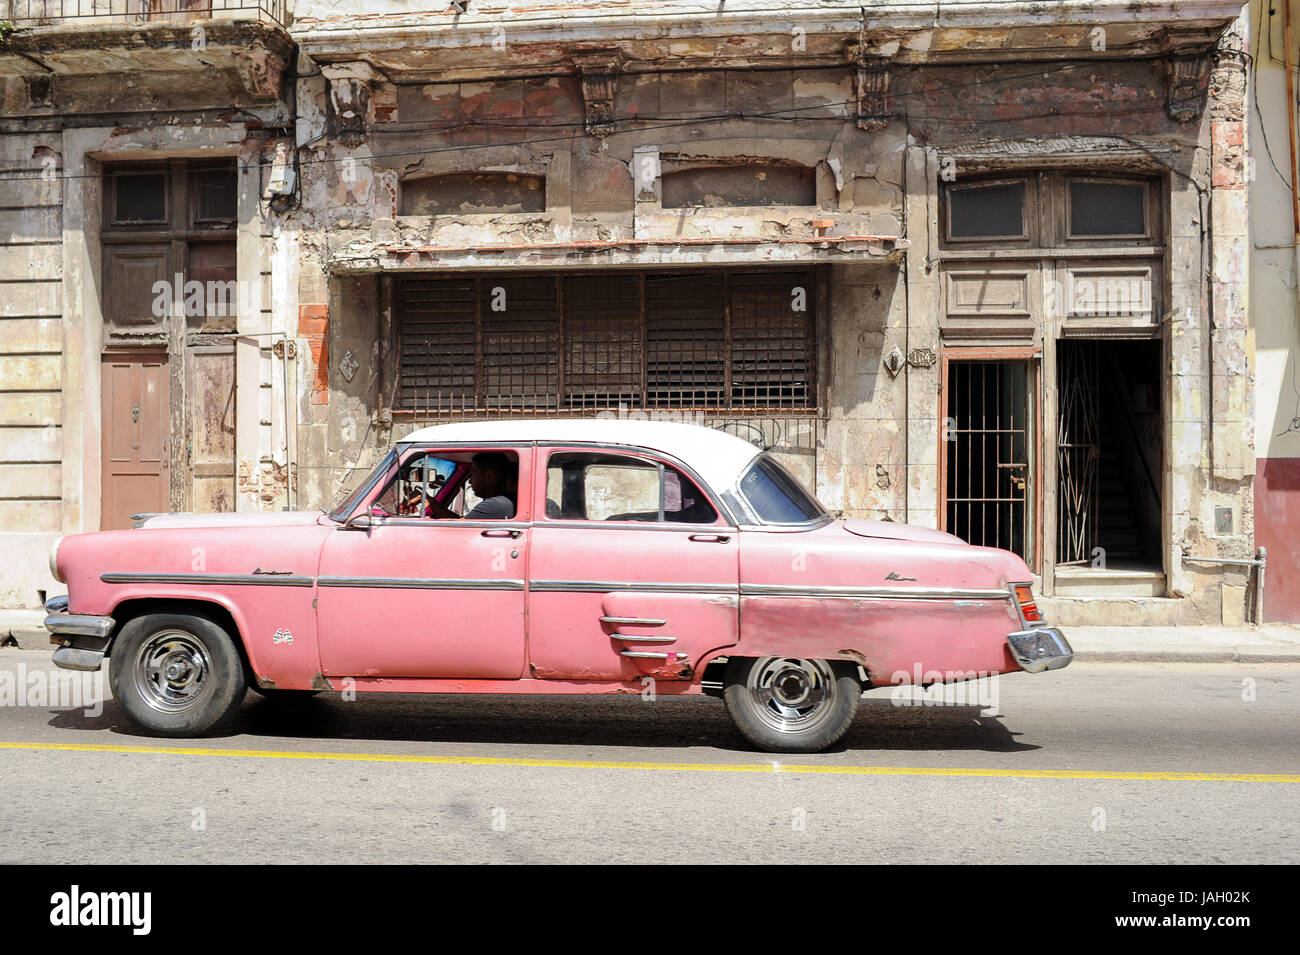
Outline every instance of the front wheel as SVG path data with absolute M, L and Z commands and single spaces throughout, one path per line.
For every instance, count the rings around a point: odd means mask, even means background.
M 115 641 L 110 657 L 110 683 L 114 698 L 130 720 L 148 732 L 167 737 L 196 737 L 219 730 L 234 717 L 245 695 L 246 683 L 242 661 L 232 638 L 220 625 L 202 617 L 179 614 L 151 614 L 128 621 Z
M 794 753 L 818 752 L 837 742 L 851 726 L 863 688 L 856 676 L 842 669 L 837 670 L 829 661 L 774 657 L 760 658 L 732 658 L 727 664 L 723 697 L 728 713 L 739 730 L 753 745 L 771 752 Z

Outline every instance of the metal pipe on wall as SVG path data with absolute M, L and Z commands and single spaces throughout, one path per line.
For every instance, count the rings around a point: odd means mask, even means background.
M 1254 603 L 1254 624 L 1262 624 L 1263 608 L 1263 600 L 1265 585 L 1265 574 L 1267 553 L 1265 547 L 1261 546 L 1257 549 L 1257 553 L 1254 559 L 1202 557 L 1183 555 L 1182 561 L 1234 566 L 1244 566 L 1256 568 Z
M 244 338 L 255 339 L 265 337 L 285 339 L 285 351 L 281 357 L 285 452 L 285 458 L 287 470 L 286 491 L 286 509 L 292 512 L 294 503 L 293 487 L 296 471 L 290 437 L 290 402 L 287 371 L 290 358 L 288 347 L 291 337 L 287 331 L 267 331 L 265 332 L 235 332 L 211 334 L 207 337 L 236 339 Z

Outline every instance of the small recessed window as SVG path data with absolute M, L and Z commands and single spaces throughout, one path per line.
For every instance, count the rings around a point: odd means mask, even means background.
M 666 209 L 721 207 L 816 206 L 816 185 L 814 169 L 806 167 L 764 163 L 695 168 L 666 172 L 662 176 L 662 207 Z
M 1074 237 L 1097 236 L 1140 236 L 1146 234 L 1144 207 L 1146 190 L 1142 184 L 1087 181 L 1070 182 L 1070 233 Z
M 166 222 L 167 217 L 166 191 L 167 176 L 164 171 L 143 173 L 120 173 L 112 176 L 114 224 L 136 224 Z
M 436 216 L 441 215 L 534 213 L 545 212 L 545 176 L 498 172 L 476 172 L 472 173 L 455 173 L 425 177 L 406 181 L 401 184 L 401 215 Z
M 951 188 L 948 192 L 948 229 L 950 238 L 1016 238 L 1024 236 L 1024 182 L 1012 182 Z
M 194 170 L 193 177 L 195 191 L 196 207 L 195 217 L 197 222 L 206 222 L 234 220 L 237 215 L 236 167 L 232 163 L 218 168 Z

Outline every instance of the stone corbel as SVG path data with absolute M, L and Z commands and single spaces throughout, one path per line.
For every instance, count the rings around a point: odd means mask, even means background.
M 1167 90 L 1166 108 L 1170 117 L 1181 122 L 1188 122 L 1200 116 L 1206 99 L 1212 57 L 1208 52 L 1196 54 L 1171 56 L 1165 63 Z
M 890 64 L 888 58 L 858 55 L 854 57 L 856 71 L 857 126 L 862 130 L 877 131 L 885 128 L 891 119 L 889 94 L 890 80 Z
M 591 135 L 602 137 L 614 132 L 615 110 L 615 81 L 621 66 L 621 54 L 617 51 L 574 55 L 572 59 L 580 74 L 586 117 L 585 129 Z
M 241 84 L 251 97 L 261 100 L 273 100 L 280 97 L 286 62 L 284 58 L 260 45 L 254 45 L 236 53 L 236 65 Z
M 342 145 L 351 147 L 359 145 L 364 139 L 370 105 L 371 84 L 381 76 L 369 63 L 359 62 L 322 65 L 321 69 L 326 79 L 330 106 L 335 120 L 337 137 Z

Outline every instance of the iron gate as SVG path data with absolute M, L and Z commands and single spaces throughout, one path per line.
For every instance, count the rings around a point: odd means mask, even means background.
M 1059 421 L 1058 426 L 1058 506 L 1057 565 L 1080 564 L 1090 561 L 1098 540 L 1099 508 L 1099 464 L 1100 458 L 1098 416 L 1100 401 L 1098 379 L 1100 350 L 1096 341 L 1063 341 L 1059 344 L 1058 361 Z
M 1032 371 L 1029 360 L 952 360 L 947 363 L 945 442 L 945 529 L 972 544 L 1010 550 L 1032 564 L 1034 535 L 1032 521 L 1036 482 L 1031 392 Z

